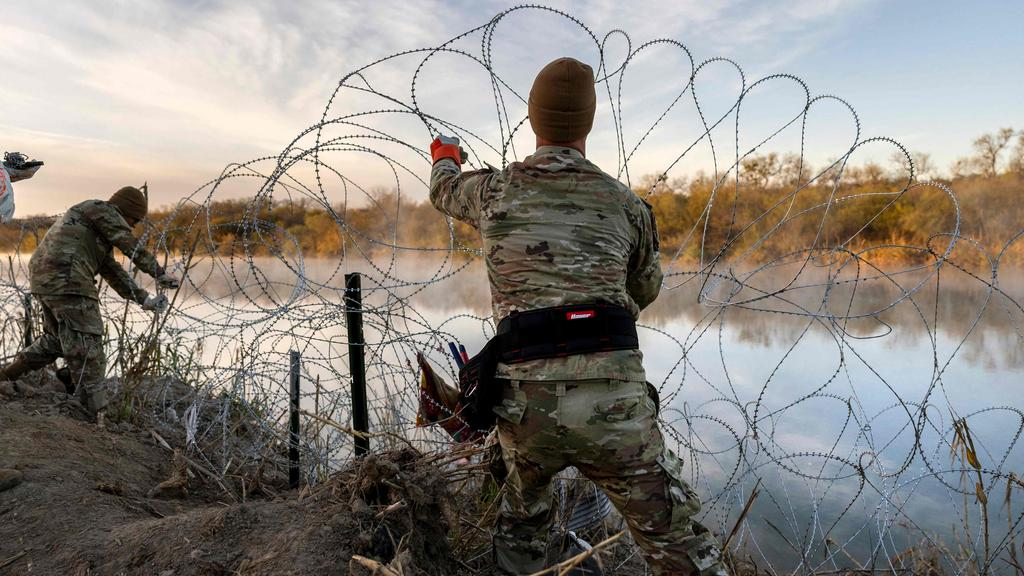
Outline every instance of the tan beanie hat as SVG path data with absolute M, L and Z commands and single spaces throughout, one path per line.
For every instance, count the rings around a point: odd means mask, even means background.
M 113 205 L 120 211 L 121 215 L 127 219 L 132 218 L 140 221 L 146 217 L 148 210 L 148 201 L 146 197 L 138 188 L 127 186 L 120 189 L 111 196 L 108 202 Z
M 538 73 L 529 95 L 528 108 L 530 122 L 535 134 L 554 143 L 565 144 L 573 142 L 588 135 L 592 127 L 596 106 L 596 92 L 592 67 L 572 58 L 564 57 L 555 60 L 547 65 Z

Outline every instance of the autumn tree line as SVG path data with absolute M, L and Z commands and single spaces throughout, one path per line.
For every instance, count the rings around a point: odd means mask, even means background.
M 713 257 L 722 253 L 761 262 L 782 257 L 837 249 L 904 260 L 923 260 L 943 251 L 959 221 L 960 234 L 978 242 L 989 257 L 998 254 L 1024 227 L 1024 132 L 1006 128 L 976 138 L 972 155 L 954 161 L 948 175 L 939 175 L 928 154 L 895 152 L 889 162 L 852 165 L 837 162 L 814 168 L 795 155 L 762 154 L 743 157 L 739 170 L 717 175 L 705 172 L 673 179 L 650 175 L 634 183 L 633 189 L 651 204 L 658 223 L 662 254 L 690 260 Z M 472 249 L 479 245 L 479 237 L 469 226 L 456 222 L 451 225 L 426 201 L 415 201 L 394 191 L 377 189 L 361 207 L 328 206 L 308 199 L 286 201 L 218 200 L 206 207 L 186 204 L 151 212 L 152 227 L 165 233 L 171 250 L 263 255 L 300 250 L 307 256 L 336 257 L 349 253 L 389 250 L 447 252 L 452 245 Z M 28 218 L 0 226 L 0 244 L 7 251 L 31 252 L 53 218 Z M 1013 244 L 1002 261 L 1024 265 L 1024 240 Z M 961 257 L 982 258 L 979 251 Z M 955 190 L 956 204 L 947 190 Z M 911 161 L 915 178 L 910 181 Z

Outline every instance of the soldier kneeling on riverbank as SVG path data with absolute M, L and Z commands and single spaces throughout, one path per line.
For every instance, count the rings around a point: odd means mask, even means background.
M 131 259 L 135 266 L 156 279 L 159 287 L 172 288 L 179 286 L 179 279 L 162 268 L 154 257 L 133 237 L 132 228 L 147 216 L 148 200 L 138 188 L 124 186 L 108 200 L 87 200 L 72 207 L 52 225 L 31 258 L 29 265 L 31 291 L 43 314 L 43 334 L 16 355 L 14 361 L 0 369 L 0 381 L 13 381 L 26 373 L 43 367 L 63 356 L 67 367 L 57 373 L 70 391 L 74 390 L 83 406 L 94 416 L 107 406 L 107 396 L 102 384 L 106 368 L 106 356 L 103 349 L 103 327 L 95 278 L 99 274 L 123 298 L 138 303 L 146 310 L 162 313 L 167 307 L 167 298 L 162 294 L 152 295 L 137 285 L 111 253 L 114 246 Z

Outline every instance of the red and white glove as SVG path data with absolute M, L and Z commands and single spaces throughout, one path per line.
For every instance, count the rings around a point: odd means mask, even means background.
M 452 158 L 459 166 L 468 159 L 468 154 L 461 148 L 459 138 L 451 136 L 445 136 L 441 135 L 434 139 L 430 146 L 431 155 L 434 163 L 443 158 Z

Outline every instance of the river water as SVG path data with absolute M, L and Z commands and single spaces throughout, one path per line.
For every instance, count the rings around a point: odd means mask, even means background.
M 1023 273 L 1001 270 L 995 291 L 985 271 L 902 267 L 892 276 L 797 264 L 741 274 L 725 270 L 693 275 L 694 267 L 670 267 L 662 295 L 640 318 L 641 343 L 649 380 L 661 391 L 663 426 L 674 449 L 685 459 L 688 478 L 704 501 L 703 522 L 720 533 L 731 529 L 756 483 L 761 487 L 737 540 L 757 562 L 783 570 L 848 568 L 852 560 L 877 566 L 924 539 L 959 543 L 980 557 L 984 555 L 982 511 L 975 492 L 979 474 L 951 450 L 954 420 L 965 417 L 981 468 L 982 491 L 988 496 L 990 554 L 1005 554 L 1006 534 L 1019 532 L 1020 507 L 1003 504 L 1008 474 L 1024 472 L 1024 450 L 1020 445 L 1024 352 Z M 442 432 L 413 428 L 418 382 L 414 353 L 421 352 L 452 382 L 456 368 L 445 346 L 456 339 L 474 353 L 491 333 L 488 287 L 480 261 L 445 258 L 363 259 L 360 264 L 325 260 L 295 261 L 270 259 L 203 261 L 194 267 L 166 327 L 166 337 L 194 351 L 203 386 L 234 387 L 251 397 L 264 396 L 279 408 L 285 404 L 289 349 L 303 354 L 304 408 L 347 424 L 351 416 L 343 274 L 362 272 L 372 428 L 395 430 L 429 445 L 444 446 Z M 133 311 L 125 328 L 132 333 L 145 332 L 148 319 Z M 123 313 L 122 303 L 110 298 L 104 304 L 108 319 Z M 349 438 L 337 434 L 334 457 L 347 454 Z

